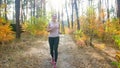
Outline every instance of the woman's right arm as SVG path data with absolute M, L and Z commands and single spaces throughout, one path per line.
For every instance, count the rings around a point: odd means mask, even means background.
M 47 29 L 48 33 L 49 32 L 53 30 L 58 28 L 57 25 L 54 25 L 54 26 L 49 23 Z
M 50 22 L 47 27 L 47 31 L 50 32 Z

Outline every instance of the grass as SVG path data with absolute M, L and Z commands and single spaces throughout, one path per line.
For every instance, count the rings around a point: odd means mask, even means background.
M 36 45 L 32 45 L 32 42 L 34 42 L 38 40 L 44 41 L 48 39 L 47 38 L 46 36 L 34 36 L 34 37 L 30 35 L 26 34 L 22 34 L 22 36 L 20 40 L 16 39 L 8 43 L 6 43 L 3 47 L 1 43 L 0 45 L 0 68 L 30 68 L 30 65 L 32 68 L 35 67 L 31 65 L 37 64 L 38 64 L 38 66 L 40 65 L 36 62 L 39 62 L 40 64 L 40 60 L 37 59 L 40 57 L 30 56 L 29 55 L 27 56 L 22 55 L 24 52 L 28 50 L 32 47 L 38 46 Z M 35 62 L 32 62 L 33 61 Z

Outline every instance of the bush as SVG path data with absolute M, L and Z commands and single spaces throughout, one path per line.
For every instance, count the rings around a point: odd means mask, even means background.
M 22 26 L 23 31 L 30 33 L 30 34 L 35 36 L 36 35 L 43 35 L 46 30 L 47 22 L 47 20 L 43 18 L 35 18 L 36 23 L 35 21 L 35 23 L 28 22 L 24 22 L 24 24 Z
M 115 42 L 119 48 L 120 50 L 120 36 L 118 35 L 117 35 L 113 37 L 115 41 Z
M 10 23 L 8 22 L 4 22 L 6 21 L 2 18 L 0 18 L 0 42 L 5 43 L 3 42 L 7 42 L 14 39 L 14 31 L 13 33 L 11 26 L 10 28 Z

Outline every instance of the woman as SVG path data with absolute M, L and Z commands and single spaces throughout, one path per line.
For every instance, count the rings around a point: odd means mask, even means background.
M 58 56 L 58 51 L 59 37 L 59 24 L 56 19 L 57 19 L 57 18 L 56 14 L 53 14 L 52 17 L 51 23 L 50 21 L 48 25 L 47 31 L 50 32 L 49 37 L 50 53 L 52 58 L 51 64 L 52 63 L 54 67 L 55 68 L 56 68 L 56 64 Z

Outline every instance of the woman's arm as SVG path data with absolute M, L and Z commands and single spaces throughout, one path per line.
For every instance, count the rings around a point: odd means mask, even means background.
M 49 32 L 60 27 L 59 26 L 58 24 L 53 25 L 49 23 L 47 29 L 48 33 Z
M 47 31 L 50 32 L 50 22 L 47 27 Z

